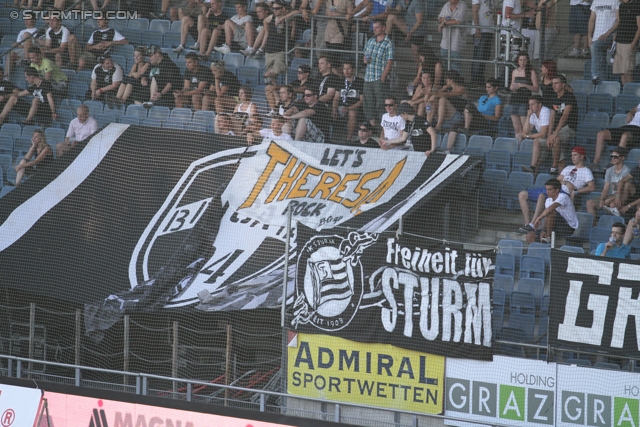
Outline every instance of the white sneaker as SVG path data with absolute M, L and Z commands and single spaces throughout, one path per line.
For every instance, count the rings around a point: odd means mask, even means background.
M 222 44 L 224 45 L 218 47 L 214 47 L 215 50 L 223 54 L 227 54 L 231 52 L 231 49 L 226 44 Z
M 182 44 L 178 45 L 175 49 L 174 47 L 173 52 L 179 53 L 183 51 L 185 49 L 183 45 Z
M 246 49 L 240 50 L 241 51 L 239 52 L 248 57 L 251 57 L 254 52 L 253 48 L 251 47 L 247 47 Z
M 190 50 L 199 50 L 199 46 L 200 47 L 198 42 L 197 41 L 194 45 L 190 46 L 189 47 Z
M 566 56 L 570 58 L 578 58 L 583 55 L 582 54 L 580 50 L 575 48 L 570 52 L 566 55 Z
M 263 57 L 264 56 L 264 52 L 261 50 L 257 50 L 259 51 L 255 51 L 253 55 L 251 56 L 255 59 L 259 59 Z
M 610 214 L 616 216 L 622 216 L 618 209 L 614 207 L 612 208 L 608 206 L 604 206 L 601 208 Z

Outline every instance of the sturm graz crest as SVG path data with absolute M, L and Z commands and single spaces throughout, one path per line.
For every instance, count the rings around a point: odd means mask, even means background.
M 351 232 L 346 239 L 338 235 L 313 237 L 300 252 L 297 268 L 296 287 L 296 296 L 292 325 L 295 329 L 300 324 L 312 324 L 323 331 L 335 331 L 346 327 L 354 317 L 363 295 L 363 271 L 360 259 L 363 250 L 377 241 L 377 235 L 366 233 Z

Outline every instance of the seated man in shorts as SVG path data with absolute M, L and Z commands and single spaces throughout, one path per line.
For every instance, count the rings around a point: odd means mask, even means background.
M 602 172 L 602 168 L 599 164 L 606 143 L 615 144 L 618 146 L 629 148 L 635 148 L 640 142 L 640 111 L 638 108 L 640 104 L 629 111 L 626 118 L 628 124 L 618 128 L 610 128 L 600 131 L 597 135 L 595 156 L 589 167 L 593 172 Z
M 584 162 L 586 158 L 586 151 L 582 146 L 577 146 L 572 149 L 571 157 L 573 165 L 565 167 L 558 178 L 562 185 L 561 189 L 564 193 L 569 195 L 574 204 L 580 205 L 581 201 L 581 197 L 595 190 L 595 182 L 592 172 L 585 166 Z M 544 208 L 544 204 L 547 196 L 543 188 L 533 187 L 519 193 L 518 197 L 524 220 L 525 225 L 515 232 L 521 234 L 527 234 L 535 231 L 533 223 L 530 219 L 529 205 L 529 201 L 536 201 L 536 205 L 534 217 L 538 217 Z
M 630 169 L 624 162 L 629 151 L 624 147 L 616 147 L 611 154 L 611 163 L 614 165 L 607 169 L 605 176 L 605 183 L 599 200 L 595 199 L 591 199 L 587 201 L 586 206 L 588 212 L 593 215 L 595 223 L 597 209 L 603 209 L 610 215 L 620 216 L 620 209 L 624 207 L 627 203 L 627 199 L 628 195 L 620 191 L 619 184 L 624 177 L 630 173 Z
M 104 16 L 97 20 L 98 25 L 98 29 L 92 33 L 88 41 L 84 52 L 79 59 L 77 71 L 87 68 L 93 68 L 97 63 L 98 58 L 112 52 L 112 46 L 128 44 L 127 39 L 115 29 L 109 27 L 109 20 Z
M 542 230 L 540 236 L 540 241 L 544 243 L 550 243 L 552 233 L 555 232 L 556 238 L 568 237 L 574 234 L 575 230 L 579 224 L 574 205 L 569 195 L 561 191 L 561 184 L 559 180 L 555 178 L 551 178 L 545 184 L 547 197 L 545 201 L 545 209 L 538 216 L 534 216 L 533 221 L 533 228 Z M 541 228 L 543 218 L 545 222 Z
M 223 55 L 231 52 L 234 43 L 241 49 L 245 49 L 249 46 L 252 46 L 254 41 L 254 31 L 253 18 L 247 14 L 247 4 L 245 0 L 235 0 L 234 3 L 237 14 L 226 21 L 224 26 L 225 44 L 219 47 L 214 47 L 215 50 L 223 54 Z
M 19 114 L 28 116 L 22 125 L 33 125 L 36 121 L 43 127 L 47 127 L 51 126 L 52 121 L 57 118 L 52 86 L 50 82 L 42 78 L 36 69 L 30 67 L 25 70 L 25 78 L 30 87 L 15 94 L 11 95 L 0 114 L 0 124 L 4 123 L 7 116 L 14 108 Z M 27 95 L 31 95 L 34 97 L 30 103 L 21 98 Z
M 534 95 L 529 100 L 529 106 L 528 115 L 522 131 L 516 135 L 517 140 L 530 139 L 534 140 L 532 158 L 532 165 L 529 167 L 521 166 L 522 171 L 537 175 L 538 170 L 538 166 L 534 163 L 533 159 L 539 159 L 541 150 L 547 148 L 547 138 L 551 113 L 550 109 L 543 105 L 542 97 L 538 95 Z
M 322 143 L 329 143 L 329 129 L 331 117 L 331 110 L 322 102 L 318 100 L 318 93 L 316 87 L 306 87 L 304 94 L 304 100 L 306 104 L 306 108 L 301 106 L 301 111 L 295 113 L 296 107 L 286 111 L 284 114 L 285 119 L 298 119 L 297 125 L 295 131 L 295 140 Z
M 9 65 L 7 69 L 7 76 L 9 76 L 13 71 L 16 62 L 20 60 L 24 61 L 28 64 L 28 60 L 26 56 L 27 50 L 35 44 L 33 42 L 39 29 L 36 28 L 36 20 L 33 16 L 28 19 L 25 17 L 24 22 L 26 28 L 20 31 L 17 37 L 16 42 L 12 44 L 12 50 L 9 55 Z

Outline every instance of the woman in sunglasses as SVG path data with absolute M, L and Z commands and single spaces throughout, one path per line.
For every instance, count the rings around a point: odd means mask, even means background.
M 486 81 L 486 94 L 479 98 L 477 107 L 472 103 L 467 103 L 464 113 L 465 124 L 463 129 L 459 129 L 456 131 L 449 132 L 449 137 L 447 146 L 447 150 L 451 150 L 455 143 L 458 133 L 480 132 L 484 134 L 495 134 L 497 131 L 497 125 L 502 113 L 502 105 L 501 100 L 497 93 L 499 84 L 496 78 L 491 78 Z

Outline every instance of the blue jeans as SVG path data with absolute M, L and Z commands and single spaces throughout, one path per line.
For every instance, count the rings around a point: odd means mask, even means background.
M 480 39 L 474 39 L 474 43 L 473 60 L 489 60 L 490 58 L 491 50 L 493 42 L 493 33 L 481 33 Z M 473 61 L 471 71 L 471 84 L 474 86 L 482 86 L 485 82 L 485 73 L 486 63 L 474 62 Z
M 460 67 L 460 63 L 456 61 L 454 61 L 454 59 L 458 59 L 461 57 L 461 53 L 458 51 L 453 51 L 453 50 L 450 52 L 452 61 L 451 62 L 450 69 L 456 70 L 457 71 L 462 74 L 461 68 Z M 446 49 L 442 49 L 441 47 L 441 58 L 442 62 L 446 68 L 448 57 L 448 50 Z
M 611 46 L 613 40 L 613 36 L 609 36 L 605 41 L 598 40 L 592 41 L 590 50 L 591 54 L 591 73 L 593 78 L 606 76 L 607 64 L 607 51 Z

